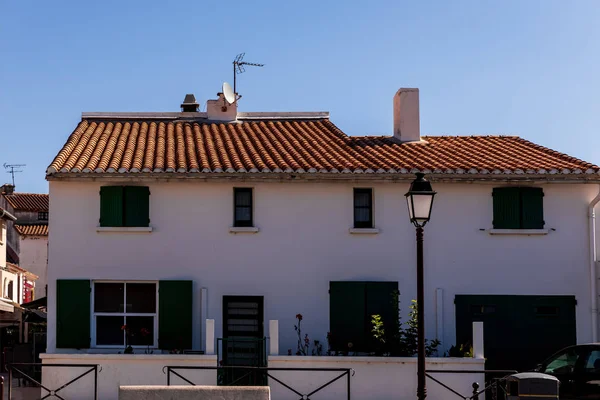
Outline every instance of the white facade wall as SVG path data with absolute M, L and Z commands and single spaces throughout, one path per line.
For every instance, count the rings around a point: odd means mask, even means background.
M 271 368 L 350 368 L 355 370 L 350 382 L 352 398 L 361 400 L 414 399 L 417 387 L 416 374 L 416 358 L 368 357 L 300 357 L 270 356 L 268 362 Z M 98 364 L 102 369 L 98 376 L 98 398 L 104 400 L 117 400 L 119 385 L 164 385 L 168 382 L 163 366 L 205 366 L 214 367 L 218 364 L 216 356 L 180 355 L 155 355 L 41 354 L 43 364 Z M 304 394 L 309 393 L 341 374 L 341 372 L 321 371 L 271 371 L 273 376 Z M 433 377 L 466 396 L 472 395 L 472 382 L 479 382 L 483 386 L 483 373 L 436 373 Z M 429 358 L 426 365 L 427 369 L 444 370 L 483 370 L 484 359 L 458 358 Z M 74 368 L 46 367 L 43 374 L 43 385 L 50 389 L 56 389 L 85 372 L 88 368 Z M 82 400 L 93 399 L 93 373 L 57 393 L 66 398 Z M 196 384 L 215 385 L 217 380 L 216 370 L 177 370 L 175 371 Z M 316 398 L 328 400 L 346 398 L 347 381 L 344 377 L 316 394 Z M 270 378 L 271 395 L 273 399 L 291 400 L 299 397 Z M 428 397 L 434 399 L 450 398 L 455 395 L 429 379 L 428 384 Z M 181 379 L 172 374 L 171 385 L 189 385 Z
M 194 348 L 202 348 L 201 321 L 207 318 L 216 319 L 216 337 L 222 337 L 222 295 L 264 295 L 264 320 L 279 319 L 280 355 L 297 346 L 293 327 L 296 313 L 303 313 L 303 332 L 324 343 L 329 326 L 329 280 L 399 280 L 402 310 L 407 313 L 410 300 L 416 298 L 415 228 L 409 223 L 404 195 L 409 183 L 261 183 L 219 183 L 190 181 L 149 182 L 151 233 L 98 233 L 100 182 L 50 182 L 51 223 L 48 276 L 48 353 L 55 353 L 56 279 L 194 279 Z M 454 298 L 455 294 L 502 294 L 575 295 L 577 299 L 577 341 L 591 341 L 588 222 L 587 207 L 599 188 L 592 184 L 544 184 L 544 215 L 549 234 L 541 236 L 494 236 L 487 232 L 492 226 L 492 184 L 461 184 L 433 183 L 437 194 L 431 222 L 425 228 L 426 336 L 433 339 L 437 331 L 445 349 L 455 344 Z M 234 186 L 254 186 L 254 221 L 260 231 L 255 234 L 231 234 Z M 374 187 L 374 223 L 380 231 L 377 235 L 349 234 L 353 218 L 353 187 Z M 201 288 L 206 288 L 206 304 L 201 304 Z M 436 309 L 436 291 L 440 298 Z
M 0 219 L 0 267 L 2 268 L 6 267 L 6 258 L 7 244 L 8 246 L 7 239 L 7 221 Z
M 46 296 L 45 288 L 47 283 L 47 257 L 48 241 L 46 236 L 26 236 L 20 238 L 20 267 L 40 277 L 35 282 L 35 299 Z

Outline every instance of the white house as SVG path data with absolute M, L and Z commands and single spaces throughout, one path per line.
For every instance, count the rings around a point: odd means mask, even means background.
M 488 368 L 523 368 L 567 344 L 597 341 L 598 303 L 594 208 L 599 199 L 600 167 L 513 136 L 421 136 L 419 126 L 419 90 L 401 88 L 394 97 L 393 136 L 347 136 L 330 121 L 328 113 L 242 113 L 222 98 L 208 101 L 207 112 L 199 112 L 194 99 L 187 95 L 181 112 L 141 113 L 86 113 L 47 170 L 51 207 L 48 276 L 48 358 L 66 360 L 74 353 L 117 353 L 126 346 L 125 324 L 135 335 L 128 341 L 138 353 L 148 347 L 167 352 L 174 349 L 206 350 L 206 319 L 214 319 L 216 338 L 268 337 L 267 320 L 279 320 L 279 353 L 282 357 L 297 350 L 296 314 L 303 314 L 303 333 L 324 343 L 329 331 L 333 351 L 371 352 L 370 315 L 381 314 L 388 329 L 393 318 L 392 291 L 399 290 L 403 316 L 416 295 L 415 231 L 408 218 L 404 195 L 417 172 L 424 172 L 437 192 L 431 221 L 425 228 L 425 302 L 426 337 L 441 339 L 443 350 L 471 340 L 471 322 L 484 321 Z

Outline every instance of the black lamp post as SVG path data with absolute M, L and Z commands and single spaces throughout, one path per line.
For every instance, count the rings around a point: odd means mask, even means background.
M 418 340 L 418 380 L 417 399 L 422 400 L 426 399 L 425 352 L 424 311 L 424 278 L 423 255 L 423 228 L 430 218 L 434 197 L 436 193 L 432 188 L 431 183 L 425 179 L 423 173 L 417 173 L 416 178 L 411 184 L 409 191 L 405 195 L 407 202 L 410 220 L 416 226 L 417 250 L 417 308 Z

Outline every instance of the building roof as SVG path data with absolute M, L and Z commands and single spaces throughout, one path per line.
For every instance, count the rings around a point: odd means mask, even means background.
M 326 117 L 301 119 L 269 118 L 265 114 L 263 118 L 242 119 L 229 123 L 211 123 L 204 120 L 151 119 L 137 113 L 134 118 L 83 118 L 48 168 L 47 175 L 150 173 L 154 176 L 163 173 L 197 175 L 232 173 L 295 173 L 342 174 L 346 173 L 409 174 L 420 171 L 430 174 L 500 174 L 553 175 L 557 177 L 600 179 L 598 166 L 536 144 L 515 136 L 425 136 L 421 142 L 401 143 L 391 136 L 347 136 Z
M 35 224 L 31 225 L 15 224 L 15 228 L 20 235 L 25 236 L 48 236 L 48 224 Z
M 24 193 L 15 193 L 8 195 L 3 195 L 16 212 L 17 211 L 48 212 L 49 208 L 49 198 L 48 194 Z

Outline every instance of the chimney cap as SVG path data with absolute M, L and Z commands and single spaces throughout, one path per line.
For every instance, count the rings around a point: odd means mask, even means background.
M 194 95 L 195 94 L 186 94 L 182 104 L 181 105 L 182 112 L 197 112 L 199 108 L 199 104 L 198 104 Z

